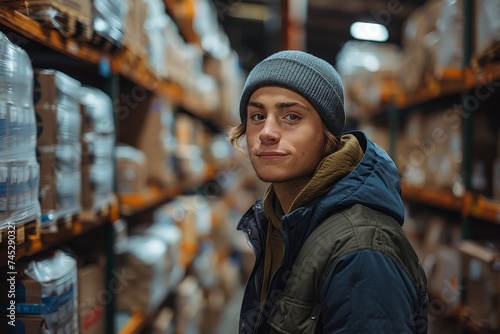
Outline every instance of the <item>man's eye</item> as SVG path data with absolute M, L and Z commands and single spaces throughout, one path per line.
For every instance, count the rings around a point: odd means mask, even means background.
M 265 119 L 264 115 L 260 114 L 253 114 L 250 118 L 255 121 L 261 121 Z
M 300 119 L 300 117 L 298 115 L 294 114 L 288 114 L 284 117 L 287 119 L 291 121 L 295 121 Z

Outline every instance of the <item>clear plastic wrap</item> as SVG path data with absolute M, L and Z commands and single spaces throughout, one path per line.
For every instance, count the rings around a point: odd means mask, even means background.
M 77 269 L 76 260 L 67 254 L 61 251 L 56 251 L 52 256 L 38 260 L 34 260 L 28 263 L 23 271 L 23 276 L 26 278 L 17 282 L 18 286 L 16 290 L 18 301 L 18 308 L 17 315 L 20 316 L 26 315 L 30 316 L 37 315 L 44 318 L 47 333 L 78 333 L 78 298 Z
M 83 108 L 81 109 L 82 115 L 82 132 L 84 133 L 115 134 L 115 129 L 113 109 L 111 98 L 102 91 L 96 88 L 87 86 L 81 86 L 79 93 L 79 101 Z
M 500 41 L 500 1 L 496 0 L 479 0 L 477 3 L 477 15 L 478 17 L 476 21 L 476 47 L 478 52 L 484 51 L 491 43 Z
M 110 203 L 113 199 L 114 181 L 114 161 L 115 131 L 114 116 L 111 98 L 103 92 L 93 87 L 83 86 L 80 90 L 80 110 L 82 118 L 82 147 L 81 186 L 82 194 L 81 199 L 82 209 L 91 211 L 95 211 Z
M 76 145 L 56 145 L 54 146 L 42 146 L 38 148 L 41 172 L 40 179 L 40 200 L 42 213 L 41 220 L 41 227 L 43 232 L 57 232 L 57 220 L 67 215 L 78 213 L 81 209 L 80 196 L 81 198 L 81 153 L 80 146 Z
M 148 40 L 148 46 L 147 46 L 150 64 L 157 74 L 161 77 L 167 77 L 166 58 L 166 48 L 165 29 L 169 23 L 170 24 L 171 18 L 166 14 L 165 5 L 162 0 L 143 0 L 144 6 L 147 6 L 147 15 L 144 26 Z
M 119 0 L 94 0 L 92 9 L 93 17 L 93 22 L 94 32 L 100 36 L 104 37 L 108 41 L 117 46 L 121 46 L 123 43 L 125 19 L 128 9 L 128 2 Z
M 79 94 L 81 83 L 77 80 L 59 71 L 51 69 L 35 69 L 35 109 L 38 123 L 37 158 L 40 165 L 40 184 L 41 226 L 43 232 L 57 232 L 57 219 L 76 214 L 81 210 L 81 167 L 82 155 L 81 134 L 82 118 L 80 113 Z
M 126 238 L 123 244 L 122 252 L 117 254 L 117 267 L 119 272 L 126 272 L 130 278 L 125 288 L 120 290 L 117 295 L 117 309 L 122 310 L 127 310 L 138 308 L 148 312 L 157 308 L 164 299 L 166 295 L 174 290 L 184 275 L 184 268 L 179 265 L 178 257 L 180 250 L 181 230 L 173 224 L 163 224 L 156 222 L 149 227 L 132 231 L 130 236 Z
M 168 258 L 169 251 L 168 244 L 161 239 L 155 236 L 141 235 L 133 235 L 128 237 L 125 245 L 124 252 L 117 254 L 117 272 L 126 272 L 129 279 L 124 286 L 117 294 L 117 309 L 128 311 L 132 308 L 137 308 L 147 312 L 156 309 L 163 300 L 167 294 L 177 283 L 182 274 L 180 267 L 172 268 Z
M 40 126 L 40 132 L 38 136 L 38 146 L 43 145 L 48 145 L 78 143 L 80 142 L 81 123 L 81 117 L 79 107 L 79 91 L 81 87 L 81 83 L 77 80 L 59 71 L 48 69 L 35 69 L 35 110 L 39 119 Z
M 25 51 L 16 45 L 12 44 L 6 36 L 0 32 L 0 231 L 9 223 L 20 224 L 35 220 L 40 217 L 40 206 L 38 201 L 39 169 L 36 160 L 36 124 L 33 103 L 33 70 L 30 59 Z
M 426 79 L 432 72 L 434 68 L 436 54 L 436 49 L 439 42 L 439 36 L 436 30 L 436 26 L 444 0 L 433 0 L 427 2 L 422 6 L 415 9 L 408 17 L 404 23 L 402 33 L 403 59 L 403 65 L 404 71 L 400 72 L 399 79 L 400 83 L 407 93 L 412 93 L 425 86 Z
M 82 166 L 82 208 L 86 210 L 96 210 L 111 202 L 113 198 L 114 178 L 114 167 L 112 159 L 107 161 L 104 161 L 94 164 Z
M 439 38 L 439 40 L 436 46 L 435 76 L 440 79 L 447 79 L 446 74 L 446 70 L 451 69 L 461 69 L 463 61 L 463 2 L 460 0 L 444 0 L 440 11 L 440 15 L 436 23 L 436 27 Z M 458 80 L 462 80 L 460 72 L 455 72 L 459 74 L 454 77 Z

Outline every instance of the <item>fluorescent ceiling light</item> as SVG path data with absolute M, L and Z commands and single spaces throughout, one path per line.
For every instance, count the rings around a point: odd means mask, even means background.
M 388 31 L 386 27 L 380 24 L 374 23 L 360 22 L 356 22 L 351 25 L 350 30 L 351 35 L 355 38 L 361 40 L 367 40 L 380 42 L 384 42 L 388 40 L 389 35 Z
M 363 59 L 363 65 L 368 71 L 375 72 L 379 70 L 380 68 L 380 63 L 378 59 L 373 55 L 371 54 L 367 54 Z

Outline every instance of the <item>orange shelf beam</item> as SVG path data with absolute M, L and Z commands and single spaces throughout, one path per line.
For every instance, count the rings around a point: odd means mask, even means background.
M 131 215 L 137 212 L 139 212 L 155 206 L 161 203 L 173 198 L 181 193 L 181 189 L 178 187 L 172 187 L 167 190 L 163 190 L 157 187 L 149 186 L 142 191 L 134 193 L 126 194 L 119 194 L 119 198 L 121 205 L 121 213 L 125 215 Z
M 139 312 L 138 311 L 134 311 L 131 317 L 125 325 L 119 330 L 119 334 L 135 334 L 139 333 L 144 326 L 147 319 L 146 317 Z
M 52 48 L 59 52 L 76 58 L 84 62 L 96 64 L 104 57 L 110 58 L 106 55 L 103 55 L 102 51 L 87 44 L 80 42 L 73 38 L 64 37 L 55 29 L 47 27 L 43 27 L 40 23 L 17 11 L 9 10 L 4 8 L 0 8 L 0 23 L 24 36 L 7 36 L 22 48 L 22 44 L 31 40 L 35 41 L 41 44 Z M 22 39 L 26 37 L 25 41 Z
M 464 210 L 466 215 L 483 220 L 494 223 L 500 223 L 500 202 L 489 199 L 484 196 L 480 195 L 470 194 L 470 193 L 465 196 L 465 201 Z
M 421 187 L 413 186 L 406 184 L 402 184 L 402 194 L 404 199 L 416 201 L 451 210 L 458 212 L 462 212 L 464 200 L 464 197 L 459 197 L 454 195 L 448 190 L 435 189 L 427 187 Z

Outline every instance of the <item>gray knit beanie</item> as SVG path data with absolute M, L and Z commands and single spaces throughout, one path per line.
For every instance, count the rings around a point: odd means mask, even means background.
M 340 76 L 332 65 L 321 59 L 302 51 L 293 50 L 291 51 L 281 51 L 270 56 L 259 63 L 251 70 L 244 86 L 240 101 L 240 118 L 243 123 L 247 116 L 247 106 L 251 95 L 259 88 L 263 86 L 274 85 L 286 87 L 298 93 L 309 101 L 320 115 L 325 125 L 332 134 L 339 136 L 343 133 L 345 122 L 343 88 Z

